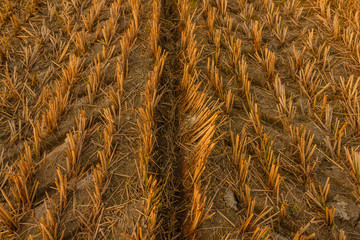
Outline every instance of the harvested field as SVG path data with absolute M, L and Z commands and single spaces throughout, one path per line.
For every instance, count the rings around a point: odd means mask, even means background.
M 295 240 L 318 239 L 360 239 L 360 47 L 360 0 L 350 0 L 68 0 L 0 0 L 0 239 L 252 239 L 288 239 Z

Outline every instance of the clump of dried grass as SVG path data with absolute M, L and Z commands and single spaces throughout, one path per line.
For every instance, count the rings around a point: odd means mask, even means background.
M 312 172 L 313 172 L 318 162 L 316 161 L 311 162 L 312 157 L 316 149 L 317 144 L 313 144 L 314 135 L 306 131 L 305 126 L 299 127 L 290 127 L 290 133 L 293 150 L 293 154 L 294 154 L 299 158 L 298 162 L 301 169 L 302 173 L 305 177 L 305 182 L 307 183 L 310 181 Z
M 275 63 L 276 59 L 275 57 L 275 53 L 274 53 L 266 48 L 263 50 L 265 51 L 260 54 L 263 56 L 260 56 L 259 52 L 256 52 L 255 54 L 255 58 L 263 65 L 265 70 L 267 72 L 267 76 L 270 80 L 271 79 L 274 77 L 275 71 Z
M 232 143 L 233 159 L 234 163 L 238 170 L 238 177 L 239 185 L 244 188 L 248 176 L 251 157 L 251 156 L 247 154 L 246 146 L 248 140 L 245 133 L 245 129 L 244 127 L 240 135 L 236 134 L 236 136 L 232 131 L 230 134 Z
M 99 1 L 93 0 L 93 4 L 91 8 L 89 13 L 85 15 L 82 15 L 82 20 L 84 25 L 88 32 L 91 32 L 93 29 L 95 23 L 98 18 L 103 7 L 105 3 L 105 1 Z
M 73 131 L 66 134 L 68 143 L 68 146 L 66 150 L 67 155 L 66 160 L 66 166 L 67 174 L 71 177 L 76 177 L 82 172 L 80 158 L 86 134 L 86 118 L 85 111 L 83 110 L 79 112 L 79 116 L 76 122 L 77 127 L 76 131 L 75 128 Z

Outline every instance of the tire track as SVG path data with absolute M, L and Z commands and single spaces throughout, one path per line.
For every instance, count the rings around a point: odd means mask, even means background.
M 177 8 L 175 1 L 161 0 L 160 31 L 160 45 L 162 49 L 168 53 L 163 72 L 158 89 L 160 99 L 155 109 L 154 118 L 156 129 L 156 162 L 155 171 L 163 188 L 162 201 L 163 199 L 163 205 L 159 213 L 157 222 L 161 225 L 157 237 L 161 239 L 183 239 L 182 232 L 182 223 L 184 222 L 186 214 L 180 210 L 184 207 L 184 192 L 182 170 L 182 158 L 177 140 L 179 128 L 179 116 L 178 105 L 179 91 L 178 86 L 180 81 L 180 77 L 183 69 L 179 63 L 178 54 L 180 50 L 177 43 L 180 38 L 180 34 L 177 28 L 178 25 Z

